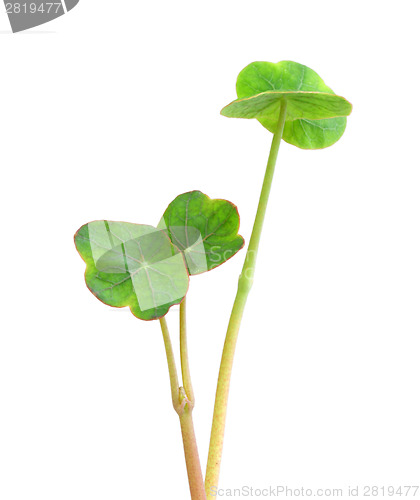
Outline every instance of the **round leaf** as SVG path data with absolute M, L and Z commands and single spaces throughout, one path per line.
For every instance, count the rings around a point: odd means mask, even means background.
M 172 305 L 180 303 L 186 295 L 189 284 L 189 276 L 182 253 L 172 244 L 166 233 L 151 226 L 109 221 L 94 221 L 81 227 L 75 235 L 76 248 L 87 265 L 85 276 L 86 283 L 90 291 L 100 300 L 106 304 L 115 307 L 130 307 L 131 312 L 137 317 L 144 320 L 151 320 L 164 316 Z
M 243 118 L 257 118 L 263 126 L 274 133 L 278 120 L 281 101 L 287 101 L 287 112 L 283 138 L 287 142 L 304 149 L 319 149 L 332 145 L 343 135 L 346 125 L 346 118 L 351 112 L 353 106 L 344 98 L 336 95 L 313 70 L 303 65 L 289 61 L 283 61 L 276 64 L 267 62 L 255 62 L 249 65 L 240 72 L 237 82 L 237 91 L 238 99 L 222 109 L 223 116 Z
M 244 239 L 238 234 L 239 224 L 239 216 L 236 206 L 225 200 L 217 199 L 213 200 L 198 190 L 179 195 L 167 208 L 158 226 L 159 228 L 167 230 L 169 236 L 172 242 L 183 252 L 190 275 L 196 275 L 211 270 L 225 262 L 239 251 L 244 246 Z

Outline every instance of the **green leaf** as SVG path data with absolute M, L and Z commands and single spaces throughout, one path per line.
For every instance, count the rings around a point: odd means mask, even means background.
M 82 226 L 75 235 L 76 248 L 87 265 L 85 276 L 87 287 L 97 298 L 106 304 L 115 307 L 130 307 L 131 312 L 138 318 L 145 320 L 152 320 L 164 316 L 172 305 L 180 303 L 186 295 L 189 284 L 189 276 L 182 253 L 172 244 L 166 233 L 151 226 L 123 222 L 95 221 Z
M 264 127 L 274 133 L 278 121 L 281 102 L 287 102 L 287 112 L 283 138 L 286 142 L 305 149 L 319 149 L 332 145 L 343 135 L 346 125 L 346 118 L 351 112 L 352 106 L 345 98 L 336 95 L 313 70 L 303 65 L 289 61 L 283 61 L 276 64 L 267 62 L 255 62 L 249 65 L 240 72 L 237 82 L 237 91 L 238 99 L 221 110 L 222 115 L 230 117 L 245 118 L 257 118 Z
M 195 275 L 211 270 L 225 262 L 239 251 L 244 246 L 244 239 L 238 234 L 239 224 L 239 216 L 236 206 L 225 200 L 211 199 L 200 191 L 192 191 L 179 196 L 168 206 L 158 226 L 162 229 L 166 229 L 172 242 L 183 252 L 190 274 Z

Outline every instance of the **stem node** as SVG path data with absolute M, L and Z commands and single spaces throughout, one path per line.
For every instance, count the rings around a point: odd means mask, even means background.
M 245 274 L 247 273 L 242 273 L 239 279 L 238 286 L 238 292 L 249 294 L 249 293 L 252 288 L 254 280 L 253 276 L 250 277 Z

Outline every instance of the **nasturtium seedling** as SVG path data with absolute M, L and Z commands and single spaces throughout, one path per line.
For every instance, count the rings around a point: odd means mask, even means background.
M 178 247 L 183 253 L 187 264 L 189 273 L 195 275 L 214 269 L 225 262 L 239 251 L 244 246 L 244 239 L 238 234 L 239 224 L 239 214 L 236 206 L 225 200 L 217 199 L 213 200 L 199 191 L 193 191 L 179 196 L 168 206 L 158 227 L 167 230 L 172 243 Z
M 279 102 L 287 102 L 287 110 L 283 136 L 284 141 L 304 149 L 317 149 L 324 148 L 333 144 L 343 135 L 346 125 L 346 118 L 351 112 L 353 106 L 344 98 L 335 94 L 323 81 L 315 71 L 303 65 L 290 61 L 282 61 L 278 63 L 262 62 L 255 62 L 249 65 L 239 73 L 236 87 L 238 99 L 223 108 L 222 113 L 226 117 L 249 118 L 257 118 L 264 127 L 274 133 L 279 117 Z
M 186 337 L 186 298 L 190 276 L 208 271 L 224 263 L 243 247 L 245 240 L 238 234 L 239 216 L 236 206 L 225 200 L 213 200 L 199 191 L 193 191 L 179 196 L 172 201 L 165 211 L 157 228 L 147 225 L 104 220 L 94 221 L 84 225 L 76 232 L 75 239 L 76 248 L 86 264 L 85 280 L 88 288 L 101 302 L 114 307 L 129 307 L 134 316 L 143 320 L 159 320 L 161 327 L 169 369 L 173 407 L 179 415 L 184 443 L 186 461 L 192 500 L 206 500 L 204 485 L 195 438 L 191 414 L 194 404 L 194 398 L 189 370 Z M 165 317 L 171 307 L 180 303 L 180 347 L 183 387 L 179 387 L 178 376 L 168 328 Z
M 221 461 L 230 381 L 237 338 L 247 299 L 253 283 L 258 249 L 281 139 L 302 149 L 320 149 L 332 145 L 343 135 L 352 106 L 345 98 L 335 94 L 312 69 L 294 62 L 283 61 L 278 63 L 254 62 L 239 72 L 236 88 L 238 98 L 221 110 L 223 116 L 241 118 L 255 118 L 273 134 L 270 152 L 254 224 L 228 326 L 219 373 L 205 480 L 202 473 L 192 419 L 192 412 L 195 402 L 189 367 L 186 334 L 186 298 L 190 277 L 211 270 L 227 261 L 243 247 L 245 240 L 238 234 L 239 216 L 236 206 L 225 200 L 211 199 L 200 191 L 193 191 L 179 195 L 167 207 L 157 227 L 123 222 L 96 221 L 83 225 L 75 235 L 76 246 L 86 265 L 85 281 L 91 292 L 104 303 L 116 307 L 128 306 L 136 317 L 145 320 L 158 319 L 161 326 L 170 377 L 172 404 L 180 419 L 190 491 L 192 500 L 208 500 L 216 497 Z M 171 306 L 179 303 L 180 331 L 180 352 L 182 383 L 180 387 L 172 345 L 165 317 Z
M 221 114 L 228 117 L 247 118 L 255 118 L 273 134 L 272 143 L 257 212 L 229 323 L 221 362 L 215 403 L 205 482 L 205 490 L 208 499 L 217 490 L 222 452 L 230 380 L 236 343 L 242 318 L 248 295 L 252 286 L 260 239 L 281 140 L 304 149 L 316 149 L 328 147 L 337 141 L 343 135 L 346 125 L 346 118 L 351 112 L 353 106 L 344 98 L 336 95 L 312 69 L 289 60 L 277 63 L 263 62 L 251 63 L 239 73 L 236 86 L 238 99 L 222 109 Z

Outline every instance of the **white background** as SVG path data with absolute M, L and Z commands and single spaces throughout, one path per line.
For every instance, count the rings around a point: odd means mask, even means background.
M 270 203 L 255 280 L 240 335 L 233 376 L 220 488 L 282 486 L 324 488 L 372 485 L 420 485 L 420 339 L 420 214 L 418 17 L 416 1 L 302 2 L 158 2 L 83 0 L 71 13 L 33 31 L 12 35 L 5 13 L 0 14 L 1 92 L 0 105 L 2 326 L 0 352 L 0 499 L 5 500 L 92 500 L 187 499 L 189 494 L 177 417 L 171 407 L 168 377 L 159 324 L 138 321 L 128 311 L 109 308 L 93 297 L 83 283 L 84 264 L 73 247 L 73 233 L 85 222 L 103 218 L 156 225 L 168 203 L 178 194 L 197 188 L 214 198 L 227 198 L 239 206 L 242 233 L 248 241 L 272 135 L 255 121 L 226 119 L 218 111 L 234 98 L 237 72 L 254 60 L 293 60 L 313 68 L 335 92 L 348 98 L 355 107 L 344 136 L 334 147 L 319 151 L 302 151 L 283 142 Z M 224 266 L 192 280 L 188 297 L 190 355 L 197 405 L 194 415 L 203 466 L 206 460 L 216 380 L 225 331 L 245 251 Z M 173 308 L 168 316 L 176 347 L 178 309 Z

